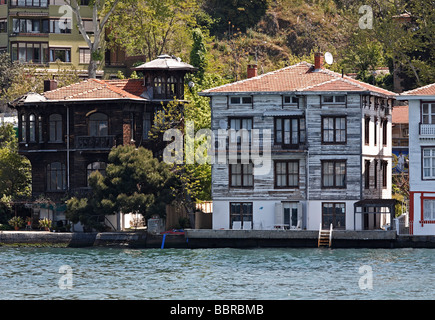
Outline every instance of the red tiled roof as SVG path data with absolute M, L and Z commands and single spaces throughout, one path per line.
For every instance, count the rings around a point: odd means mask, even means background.
M 105 80 L 89 79 L 84 81 L 50 91 L 45 92 L 43 95 L 49 100 L 57 100 L 96 99 L 117 99 L 122 98 L 139 99 L 143 99 L 140 95 L 145 90 L 139 90 L 138 84 L 139 80 L 129 80 L 115 81 Z
M 389 96 L 395 96 L 396 94 L 387 90 L 356 80 L 348 76 L 337 73 L 327 69 L 314 70 L 313 65 L 306 62 L 302 62 L 297 64 L 255 77 L 239 81 L 203 91 L 204 94 L 209 93 L 269 92 L 280 92 L 297 91 L 301 92 L 308 91 L 370 91 Z
M 392 123 L 409 123 L 408 106 L 409 105 L 404 105 L 406 106 L 394 106 L 392 112 Z
M 428 85 L 418 88 L 408 91 L 401 93 L 401 95 L 435 95 L 435 83 Z

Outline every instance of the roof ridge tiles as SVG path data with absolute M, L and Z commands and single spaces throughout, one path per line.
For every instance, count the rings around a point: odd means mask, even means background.
M 435 83 L 432 83 L 421 87 L 406 91 L 401 93 L 401 95 L 408 95 L 416 93 L 422 90 L 425 90 L 433 87 L 431 86 L 434 86 L 434 93 L 435 91 Z

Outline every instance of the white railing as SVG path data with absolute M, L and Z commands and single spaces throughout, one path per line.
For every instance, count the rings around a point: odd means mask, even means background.
M 330 226 L 329 239 L 329 247 L 331 247 L 332 243 L 332 237 L 333 225 L 331 222 Z
M 435 124 L 420 124 L 420 135 L 434 135 L 435 137 Z

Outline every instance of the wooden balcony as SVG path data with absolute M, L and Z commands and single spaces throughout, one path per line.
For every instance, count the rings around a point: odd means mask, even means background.
M 79 150 L 109 150 L 113 147 L 114 147 L 116 143 L 115 136 L 111 135 L 112 136 L 77 136 L 76 139 L 75 144 L 75 148 Z
M 420 123 L 420 136 L 427 137 L 431 136 L 435 137 L 435 124 L 424 124 Z

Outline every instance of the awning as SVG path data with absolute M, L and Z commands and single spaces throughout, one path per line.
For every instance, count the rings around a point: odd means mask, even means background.
M 265 111 L 263 114 L 263 116 L 279 117 L 282 116 L 303 116 L 304 114 L 305 113 L 301 110 L 282 110 L 278 111 Z

